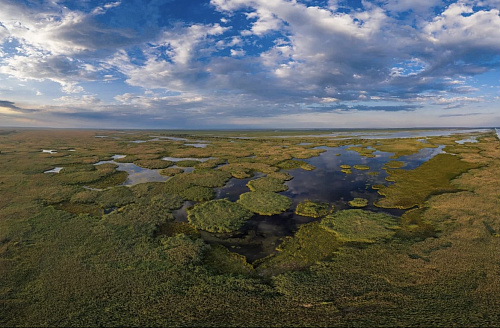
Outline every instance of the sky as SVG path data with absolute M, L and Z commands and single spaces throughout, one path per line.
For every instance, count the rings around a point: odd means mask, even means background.
M 186 129 L 291 128 L 395 128 L 418 127 L 500 127 L 500 18 L 498 1 L 396 0 L 120 0 L 116 1 L 0 0 L 0 126 L 91 128 Z

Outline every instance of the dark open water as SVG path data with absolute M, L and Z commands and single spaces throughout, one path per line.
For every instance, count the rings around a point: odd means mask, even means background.
M 301 216 L 294 213 L 297 204 L 306 199 L 331 203 L 338 210 L 350 208 L 348 201 L 356 197 L 361 197 L 369 200 L 369 205 L 363 209 L 378 212 L 383 212 L 395 216 L 403 215 L 404 210 L 388 209 L 383 209 L 373 206 L 373 202 L 380 197 L 377 192 L 370 187 L 375 184 L 389 184 L 384 178 L 388 175 L 382 168 L 385 163 L 394 159 L 388 158 L 394 154 L 376 151 L 373 158 L 362 157 L 357 152 L 345 150 L 350 146 L 343 146 L 334 148 L 320 147 L 327 151 L 316 157 L 304 160 L 317 168 L 312 171 L 306 171 L 301 169 L 287 170 L 294 178 L 286 183 L 289 189 L 280 193 L 290 198 L 293 202 L 292 206 L 285 212 L 278 215 L 266 216 L 256 214 L 249 220 L 236 232 L 224 234 L 216 234 L 205 232 L 201 232 L 203 238 L 209 243 L 222 244 L 231 250 L 243 255 L 251 262 L 276 252 L 275 249 L 285 236 L 292 236 L 302 224 L 318 220 L 313 218 Z M 224 187 L 216 189 L 217 198 L 226 198 L 232 201 L 236 201 L 242 193 L 250 191 L 246 185 L 249 181 L 265 175 L 257 174 L 251 179 L 238 179 L 232 178 Z M 424 148 L 417 154 L 401 157 L 397 159 L 405 162 L 404 169 L 413 169 L 442 151 L 441 148 Z M 352 168 L 352 174 L 345 174 L 340 171 L 341 164 L 354 165 L 359 164 L 368 165 L 371 170 L 363 171 Z M 175 212 L 177 219 L 181 221 L 187 221 L 185 212 L 185 208 L 194 204 L 194 202 L 188 202 L 183 209 Z M 370 175 L 369 172 L 378 172 L 378 175 Z

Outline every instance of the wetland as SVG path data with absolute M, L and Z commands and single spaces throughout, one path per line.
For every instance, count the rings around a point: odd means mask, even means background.
M 371 327 L 383 324 L 390 326 L 498 326 L 500 285 L 499 281 L 500 153 L 498 129 L 385 130 L 381 131 L 167 131 L 6 129 L 0 136 L 0 303 L 0 326 L 350 326 Z

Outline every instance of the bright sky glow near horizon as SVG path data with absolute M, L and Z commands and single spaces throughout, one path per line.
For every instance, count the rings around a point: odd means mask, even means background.
M 22 0 L 0 0 L 0 126 L 103 128 L 207 129 L 215 128 L 367 128 L 426 127 L 485 127 L 500 126 L 500 18 L 498 1 L 396 0 L 139 0 L 106 1 Z

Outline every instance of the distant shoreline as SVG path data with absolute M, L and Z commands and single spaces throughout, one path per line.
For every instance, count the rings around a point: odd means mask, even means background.
M 455 130 L 474 130 L 491 129 L 498 130 L 500 127 L 495 126 L 483 127 L 417 127 L 407 128 L 403 127 L 393 128 L 316 128 L 212 128 L 187 129 L 171 128 L 95 128 L 87 127 L 83 128 L 65 127 L 29 127 L 21 126 L 17 127 L 7 126 L 0 126 L 0 130 L 14 130 L 18 129 L 23 130 L 73 130 L 96 131 L 160 131 L 179 132 L 184 133 L 188 132 L 211 131 L 238 132 L 253 132 L 272 131 L 277 132 L 281 131 L 294 132 L 294 131 L 301 132 L 313 131 L 314 132 L 323 132 L 327 131 L 338 132 L 373 131 L 379 132 L 388 131 L 410 131 Z

